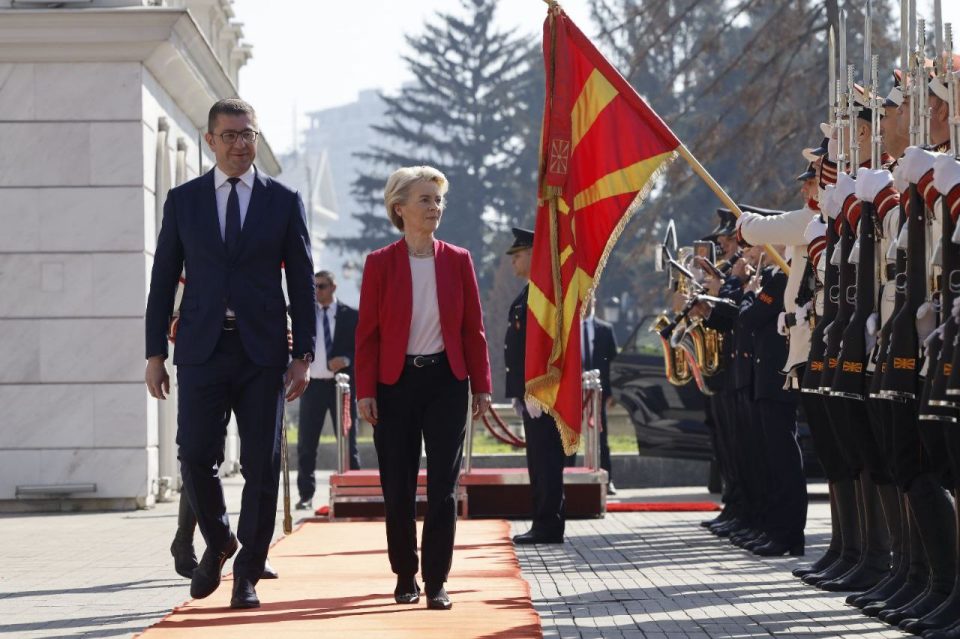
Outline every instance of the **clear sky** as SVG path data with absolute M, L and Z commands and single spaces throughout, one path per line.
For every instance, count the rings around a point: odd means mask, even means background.
M 421 32 L 423 24 L 435 18 L 438 12 L 458 13 L 462 11 L 459 0 L 235 0 L 236 19 L 244 24 L 245 39 L 253 45 L 253 57 L 240 72 L 240 94 L 255 105 L 267 140 L 276 152 L 290 151 L 294 136 L 294 112 L 298 113 L 300 125 L 304 124 L 303 113 L 353 101 L 361 89 L 395 89 L 410 78 L 400 56 L 409 52 L 403 34 Z M 543 0 L 501 0 L 498 12 L 498 25 L 532 35 L 540 33 L 547 8 Z M 590 36 L 593 31 L 587 0 L 561 0 L 561 4 L 574 21 Z M 943 0 L 944 21 L 955 24 L 957 48 L 960 52 L 960 1 Z M 932 0 L 921 0 L 917 3 L 933 22 Z
M 240 94 L 255 106 L 265 135 L 275 152 L 284 152 L 292 147 L 295 111 L 302 115 L 307 112 L 354 101 L 359 89 L 395 89 L 410 78 L 401 56 L 410 52 L 403 34 L 422 32 L 425 23 L 436 19 L 437 12 L 462 14 L 460 0 L 234 0 L 236 19 L 244 25 L 245 40 L 253 45 L 253 57 L 240 72 Z M 532 35 L 541 33 L 547 5 L 541 0 L 500 0 L 497 19 L 500 27 Z M 561 0 L 561 5 L 572 19 L 588 34 L 592 33 L 587 0 Z

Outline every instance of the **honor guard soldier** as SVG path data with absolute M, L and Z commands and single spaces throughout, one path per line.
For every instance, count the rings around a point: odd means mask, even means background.
M 506 380 L 505 395 L 513 401 L 514 409 L 523 421 L 526 443 L 527 466 L 530 480 L 533 504 L 531 530 L 513 537 L 515 544 L 563 543 L 565 520 L 563 473 L 565 457 L 561 438 L 554 419 L 534 404 L 525 402 L 525 359 L 527 304 L 531 258 L 534 236 L 533 231 L 513 227 L 514 242 L 507 251 L 511 259 L 515 275 L 527 282 L 510 307 L 504 349 L 504 356 Z

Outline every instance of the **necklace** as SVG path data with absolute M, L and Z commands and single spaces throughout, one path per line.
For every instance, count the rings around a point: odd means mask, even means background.
M 408 245 L 408 254 L 413 257 L 418 258 L 429 257 L 433 256 L 433 248 L 432 246 L 428 249 L 424 251 L 420 252 L 413 249 Z

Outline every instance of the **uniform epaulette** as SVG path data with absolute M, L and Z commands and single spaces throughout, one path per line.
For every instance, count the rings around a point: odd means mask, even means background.
M 808 258 L 815 268 L 819 266 L 819 262 L 822 256 L 823 252 L 827 245 L 827 240 L 826 236 L 821 236 L 816 238 L 811 242 L 809 244 L 807 248 Z
M 827 159 L 824 159 L 821 164 L 820 173 L 820 187 L 824 189 L 827 185 L 836 184 L 837 180 L 837 164 L 834 162 Z
M 940 194 L 933 185 L 934 170 L 931 167 L 921 178 L 918 182 L 917 188 L 927 207 L 932 210 L 936 201 Z
M 882 221 L 890 211 L 899 206 L 901 194 L 893 187 L 892 183 L 879 191 L 873 201 L 874 206 L 879 219 Z
M 946 198 L 947 207 L 952 220 L 956 222 L 960 213 L 960 184 L 956 184 L 950 191 Z
M 856 229 L 861 212 L 861 202 L 856 198 L 855 194 L 850 194 L 845 200 L 841 208 L 841 214 L 837 219 L 837 225 L 836 229 L 839 235 L 841 229 L 841 220 L 845 217 L 852 229 Z

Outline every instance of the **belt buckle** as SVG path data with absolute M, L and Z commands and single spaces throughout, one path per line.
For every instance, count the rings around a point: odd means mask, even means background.
M 413 360 L 413 365 L 418 368 L 422 368 L 426 366 L 429 362 L 421 363 L 420 364 L 421 360 L 426 360 L 430 359 L 422 355 L 416 355 Z

